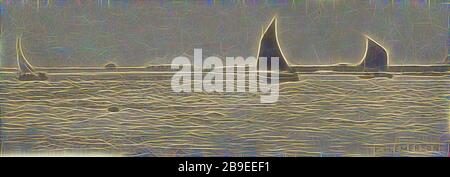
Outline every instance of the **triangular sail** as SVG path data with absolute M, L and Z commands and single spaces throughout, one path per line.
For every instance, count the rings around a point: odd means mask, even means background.
M 16 40 L 16 51 L 18 67 L 18 70 L 20 74 L 34 74 L 34 70 L 30 63 L 27 60 L 24 54 L 22 47 L 22 38 L 20 35 Z
M 282 71 L 290 71 L 290 68 L 288 63 L 279 45 L 277 34 L 277 19 L 273 18 L 270 24 L 264 32 L 261 38 L 258 51 L 258 69 L 259 67 L 259 58 L 262 57 L 266 57 L 268 62 L 267 63 L 267 70 L 270 70 L 271 57 L 278 57 L 279 59 L 279 70 Z
M 370 37 L 366 36 L 367 38 L 367 45 L 365 55 L 360 64 L 360 66 L 364 68 L 365 70 L 386 71 L 388 66 L 388 54 L 386 49 L 385 49 L 379 44 L 370 38 Z

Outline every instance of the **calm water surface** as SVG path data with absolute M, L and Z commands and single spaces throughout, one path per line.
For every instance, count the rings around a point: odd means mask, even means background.
M 111 80 L 98 77 L 86 78 L 75 76 L 48 82 L 19 82 L 4 74 L 0 84 L 0 134 L 2 155 L 65 155 L 69 154 L 127 156 L 448 156 L 449 140 L 449 117 L 450 81 L 448 77 L 415 77 L 397 76 L 392 79 L 381 78 L 365 80 L 352 76 L 301 76 L 298 82 L 283 83 L 280 87 L 279 101 L 273 104 L 260 104 L 258 93 L 172 93 L 169 80 L 152 80 L 136 77 L 132 79 L 121 76 Z M 118 107 L 120 112 L 108 112 L 109 107 Z

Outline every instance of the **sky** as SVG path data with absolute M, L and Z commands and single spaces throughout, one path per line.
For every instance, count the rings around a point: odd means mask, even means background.
M 306 65 L 322 65 L 340 63 L 357 63 L 362 57 L 365 47 L 364 35 L 368 35 L 384 46 L 389 52 L 391 64 L 432 64 L 441 62 L 448 56 L 448 44 L 449 4 L 439 0 L 234 0 L 164 1 L 88 0 L 0 0 L 0 12 L 2 31 L 0 39 L 0 67 L 16 67 L 15 40 L 17 35 L 23 34 L 23 44 L 27 56 L 33 65 L 45 67 L 72 66 L 101 66 L 111 61 L 121 66 L 143 66 L 151 64 L 171 64 L 173 57 L 182 56 L 192 57 L 194 48 L 203 48 L 203 57 L 216 56 L 221 58 L 237 56 L 247 57 L 256 55 L 258 42 L 263 30 L 268 24 L 273 16 L 278 15 L 278 35 L 282 49 L 290 63 Z

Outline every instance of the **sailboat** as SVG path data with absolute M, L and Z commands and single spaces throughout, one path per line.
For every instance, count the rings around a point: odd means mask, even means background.
M 48 78 L 45 73 L 40 72 L 36 72 L 35 70 L 29 62 L 24 54 L 22 46 L 22 36 L 20 36 L 16 38 L 16 52 L 18 68 L 18 80 L 23 81 L 40 81 L 47 80 Z
M 374 40 L 367 36 L 366 37 L 367 42 L 366 47 L 366 51 L 364 57 L 358 66 L 362 68 L 362 70 L 369 73 L 367 73 L 361 76 L 359 76 L 359 78 L 364 79 L 370 79 L 379 77 L 386 78 L 391 78 L 394 76 L 391 74 L 387 73 L 389 61 L 388 54 L 387 50 Z
M 258 55 L 258 62 L 257 64 L 258 72 L 263 72 L 267 71 L 269 75 L 272 71 L 271 65 L 273 58 L 278 58 L 279 66 L 278 71 L 279 69 L 279 81 L 297 81 L 299 80 L 298 76 L 291 68 L 286 58 L 281 49 L 278 38 L 277 33 L 277 19 L 278 18 L 274 17 L 266 29 L 263 33 L 259 42 L 257 57 Z M 267 58 L 266 68 L 265 66 L 263 70 L 260 65 L 260 58 Z

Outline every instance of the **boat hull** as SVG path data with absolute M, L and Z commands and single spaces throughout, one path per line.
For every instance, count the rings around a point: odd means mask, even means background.
M 19 74 L 18 76 L 18 80 L 23 81 L 43 81 L 48 80 L 48 78 L 46 74 L 44 73 L 39 73 L 35 74 Z

